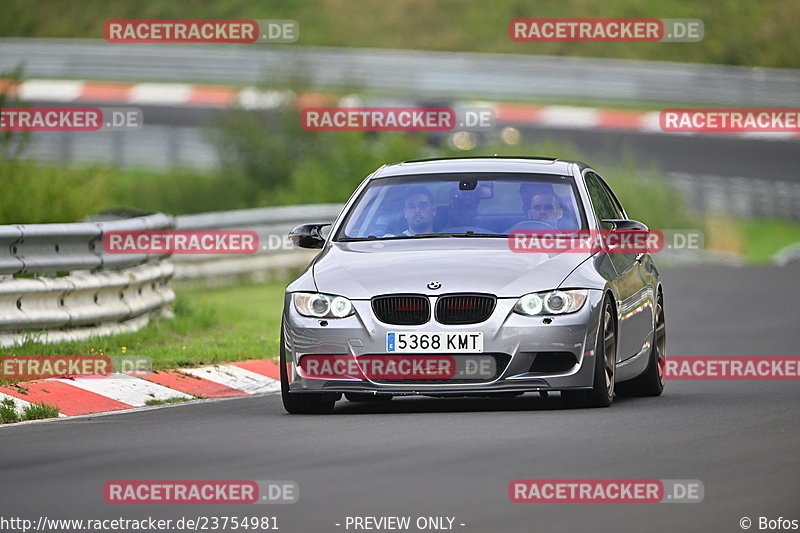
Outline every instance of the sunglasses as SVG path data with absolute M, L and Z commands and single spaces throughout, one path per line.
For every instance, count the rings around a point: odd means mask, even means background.
M 536 204 L 531 206 L 531 210 L 542 211 L 555 211 L 557 207 L 553 204 Z

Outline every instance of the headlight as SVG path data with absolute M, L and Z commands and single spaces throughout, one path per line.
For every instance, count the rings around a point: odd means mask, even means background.
M 588 290 L 569 290 L 563 291 L 558 290 L 538 293 L 532 293 L 522 296 L 515 305 L 513 310 L 517 313 L 528 316 L 563 314 L 572 313 L 581 309 L 587 298 Z
M 316 293 L 293 293 L 293 301 L 296 311 L 303 316 L 318 318 L 343 318 L 353 314 L 354 310 L 352 304 L 348 299 L 341 296 L 334 296 Z

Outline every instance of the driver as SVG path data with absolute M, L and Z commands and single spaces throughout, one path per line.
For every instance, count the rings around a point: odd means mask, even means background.
M 420 186 L 410 187 L 404 199 L 404 216 L 409 228 L 401 233 L 402 235 L 411 236 L 418 234 L 428 234 L 433 233 L 433 220 L 436 213 L 436 207 L 432 193 L 426 187 Z
M 535 191 L 528 204 L 527 214 L 529 220 L 542 222 L 550 225 L 556 227 L 564 212 L 560 200 L 556 194 L 551 190 L 543 190 Z

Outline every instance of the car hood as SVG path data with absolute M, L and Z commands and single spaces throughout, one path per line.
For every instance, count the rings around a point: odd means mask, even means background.
M 316 259 L 313 268 L 314 279 L 319 292 L 346 296 L 352 299 L 368 299 L 377 295 L 393 293 L 420 293 L 433 295 L 457 292 L 481 292 L 494 294 L 500 297 L 517 297 L 530 292 L 555 289 L 577 266 L 590 257 L 589 253 L 520 253 L 510 252 L 506 238 L 472 238 L 432 238 L 344 243 L 331 242 Z M 432 281 L 442 284 L 438 290 L 432 290 L 427 287 Z

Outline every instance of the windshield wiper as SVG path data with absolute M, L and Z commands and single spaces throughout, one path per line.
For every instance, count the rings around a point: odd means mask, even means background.
M 337 242 L 357 242 L 375 240 L 379 239 L 375 236 L 372 235 L 365 237 L 343 237 L 337 240 Z
M 440 233 L 418 234 L 412 237 L 418 238 L 445 237 L 449 238 L 470 237 L 508 237 L 504 234 L 484 233 L 480 233 L 471 231 L 466 232 L 444 233 Z
M 508 234 L 479 233 L 471 231 L 465 232 L 443 233 L 432 233 L 409 235 L 402 235 L 379 237 L 371 235 L 367 237 L 343 237 L 337 240 L 337 242 L 357 242 L 372 241 L 395 240 L 408 239 L 431 238 L 454 238 L 477 237 L 490 237 L 494 238 L 501 237 L 508 237 Z

